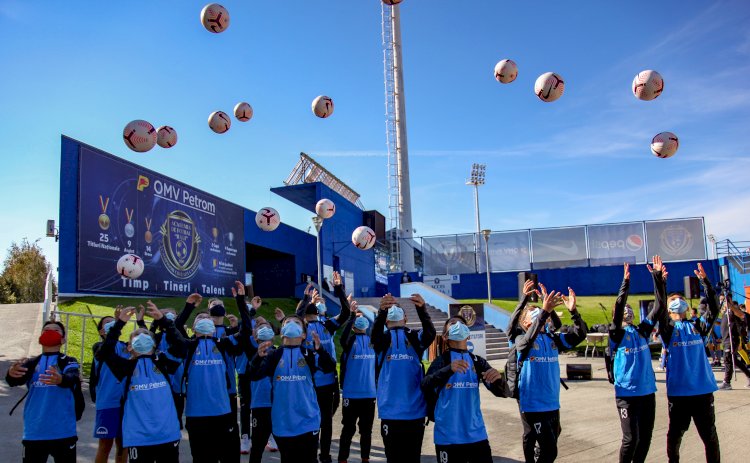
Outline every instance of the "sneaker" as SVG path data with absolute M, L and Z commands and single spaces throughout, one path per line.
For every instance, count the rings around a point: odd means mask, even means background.
M 726 382 L 722 382 L 721 387 L 720 385 L 719 390 L 732 390 L 732 388 L 731 384 Z
M 250 450 L 250 440 L 248 435 L 244 433 L 241 437 L 240 454 L 245 455 L 249 454 Z
M 272 452 L 276 452 L 278 451 L 278 447 L 273 436 L 274 435 L 271 435 L 265 448 L 266 451 Z

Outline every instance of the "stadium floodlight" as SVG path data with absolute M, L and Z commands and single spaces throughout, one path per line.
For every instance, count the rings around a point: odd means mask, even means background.
M 317 278 L 318 289 L 322 297 L 324 297 L 322 290 L 321 265 L 320 237 L 320 232 L 322 228 L 323 223 L 323 219 L 317 215 L 312 217 L 312 220 L 316 230 L 316 243 L 317 265 Z
M 475 251 L 475 266 L 477 273 L 479 270 L 479 259 L 478 255 L 479 251 L 479 237 L 481 233 L 480 220 L 479 206 L 478 187 L 485 184 L 486 165 L 484 164 L 473 163 L 472 166 L 470 178 L 466 181 L 466 185 L 474 186 L 475 212 L 476 220 Z
M 488 244 L 491 232 L 489 229 L 485 229 L 480 231 L 484 238 L 485 244 L 485 251 L 486 273 L 487 280 L 488 298 L 488 303 L 490 304 L 492 303 L 491 290 L 490 266 L 489 257 L 489 251 Z

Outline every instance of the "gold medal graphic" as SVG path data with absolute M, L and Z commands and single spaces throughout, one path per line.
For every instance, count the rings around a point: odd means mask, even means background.
M 110 219 L 106 213 L 108 206 L 110 198 L 106 198 L 106 202 L 101 195 L 99 195 L 99 199 L 100 205 L 102 212 L 98 219 L 98 223 L 101 229 L 107 231 L 110 225 Z
M 135 230 L 133 224 L 131 223 L 134 212 L 134 209 L 130 209 L 129 211 L 127 207 L 125 209 L 127 219 L 127 223 L 124 228 L 125 235 L 129 238 L 133 237 L 135 233 Z
M 153 238 L 152 234 L 150 230 L 152 219 L 146 218 L 145 219 L 146 227 L 147 229 L 144 236 L 146 243 L 151 243 Z
M 215 243 L 218 237 L 218 228 L 214 227 L 212 229 L 212 235 Z

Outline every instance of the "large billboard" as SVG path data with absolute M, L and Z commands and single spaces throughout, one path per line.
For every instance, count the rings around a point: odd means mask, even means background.
M 477 270 L 474 235 L 453 235 L 449 236 L 422 238 L 422 248 L 424 264 L 423 274 L 434 275 L 475 273 Z
M 80 150 L 80 169 L 78 195 L 78 292 L 89 292 L 160 296 L 186 295 L 195 292 L 210 296 L 226 296 L 235 280 L 245 281 L 244 213 L 242 208 L 172 179 L 117 158 L 82 146 Z M 117 274 L 116 265 L 121 255 L 131 253 L 140 256 L 146 265 L 142 277 L 132 280 Z
M 529 240 L 529 230 L 518 231 L 491 233 L 486 246 L 483 236 L 480 242 L 479 268 L 482 273 L 486 271 L 486 266 L 485 262 L 488 256 L 490 272 L 518 271 L 530 269 Z M 489 256 L 485 255 L 485 248 L 489 248 Z
M 706 249 L 704 223 L 702 218 L 690 219 L 671 220 L 661 221 L 649 221 L 645 223 L 648 251 L 649 256 L 660 255 L 665 262 L 672 261 L 706 260 Z
M 587 265 L 586 230 L 585 226 L 563 228 L 531 230 L 532 252 L 533 269 L 574 267 Z
M 646 263 L 646 249 L 643 222 L 626 223 L 603 225 L 591 225 L 587 226 L 590 262 L 591 266 L 618 265 L 626 262 L 633 264 L 641 264 Z

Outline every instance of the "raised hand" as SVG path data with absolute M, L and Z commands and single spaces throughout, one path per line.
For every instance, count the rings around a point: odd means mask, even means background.
M 535 285 L 533 281 L 529 279 L 527 279 L 524 284 L 523 289 L 524 296 L 525 295 L 530 295 L 535 292 L 535 288 L 534 287 Z
M 262 343 L 261 343 L 258 348 L 258 356 L 262 358 L 267 356 L 268 352 L 272 345 L 272 341 L 267 341 Z
M 194 305 L 197 307 L 201 304 L 202 299 L 201 295 L 197 293 L 192 294 L 187 297 L 186 302 Z
M 313 287 L 311 283 L 310 284 L 309 282 L 304 291 L 304 295 L 311 296 Z
M 256 297 L 253 297 L 250 304 L 252 305 L 250 306 L 257 310 L 262 304 L 262 299 L 258 296 L 254 296 Z
M 414 303 L 416 308 L 421 309 L 425 307 L 425 302 L 423 298 L 420 294 L 412 294 L 410 298 L 410 300 Z
M 126 307 L 121 310 L 118 316 L 118 319 L 126 323 L 130 321 L 136 310 L 135 307 Z
M 576 295 L 573 289 L 569 287 L 568 286 L 569 293 L 568 298 L 561 294 L 561 297 L 567 308 L 570 312 L 572 312 L 576 310 Z
M 137 310 L 136 311 L 136 320 L 140 322 L 140 321 L 144 321 L 143 320 L 146 310 L 143 305 L 139 305 Z
M 148 315 L 155 320 L 160 320 L 163 316 L 163 314 L 154 303 L 150 300 L 148 300 L 146 306 L 146 311 L 147 315 Z
M 317 332 L 313 332 L 312 334 L 315 351 L 319 349 L 321 345 L 320 338 Z
M 315 289 L 313 289 L 310 295 L 312 304 L 316 304 L 321 301 L 321 298 L 319 292 Z
M 542 305 L 543 310 L 549 313 L 557 306 L 563 302 L 561 297 L 561 293 L 553 291 L 548 294 L 544 288 L 543 307 Z
M 121 305 L 117 305 L 114 311 L 114 318 L 119 318 L 119 315 L 123 309 L 123 306 Z
M 467 361 L 463 360 L 455 360 L 451 362 L 451 370 L 455 373 L 464 373 L 469 370 L 469 365 Z
M 388 293 L 382 297 L 380 303 L 380 309 L 381 311 L 388 310 L 391 306 L 396 305 L 396 299 L 389 293 Z
M 625 280 L 629 280 L 630 276 L 629 267 L 629 263 L 625 262 L 627 263 L 624 263 L 624 278 Z
M 23 358 L 13 363 L 8 372 L 8 375 L 16 379 L 21 378 L 27 373 L 28 369 L 22 366 L 29 358 Z
M 653 263 L 653 268 L 652 266 L 647 264 L 647 268 L 650 273 L 657 272 L 662 272 L 663 270 L 663 263 L 661 258 L 659 255 L 655 255 L 652 259 Z
M 232 293 L 235 298 L 237 295 L 244 296 L 245 294 L 245 285 L 241 283 L 243 282 L 238 281 L 235 281 L 235 287 L 232 288 Z
M 356 313 L 358 310 L 358 304 L 356 300 L 352 300 L 350 303 L 350 310 L 352 313 Z
M 700 279 L 702 280 L 706 278 L 707 278 L 706 272 L 705 271 L 701 263 L 697 263 L 697 270 L 694 270 L 694 274 Z
M 226 317 L 229 321 L 231 327 L 234 328 L 238 326 L 238 320 L 236 316 L 232 314 L 228 314 Z
M 332 277 L 332 281 L 334 286 L 338 286 L 342 285 L 342 281 L 341 276 L 339 273 L 339 272 L 334 271 Z
M 62 381 L 62 376 L 54 364 L 47 369 L 45 373 L 39 375 L 39 381 L 45 384 L 50 385 L 59 385 Z
M 502 374 L 501 376 L 500 372 L 493 368 L 491 368 L 483 373 L 482 375 L 484 382 L 491 384 L 500 379 L 501 379 Z
M 275 317 L 276 321 L 281 322 L 285 317 L 285 315 L 281 308 L 276 307 L 274 311 L 274 319 Z

